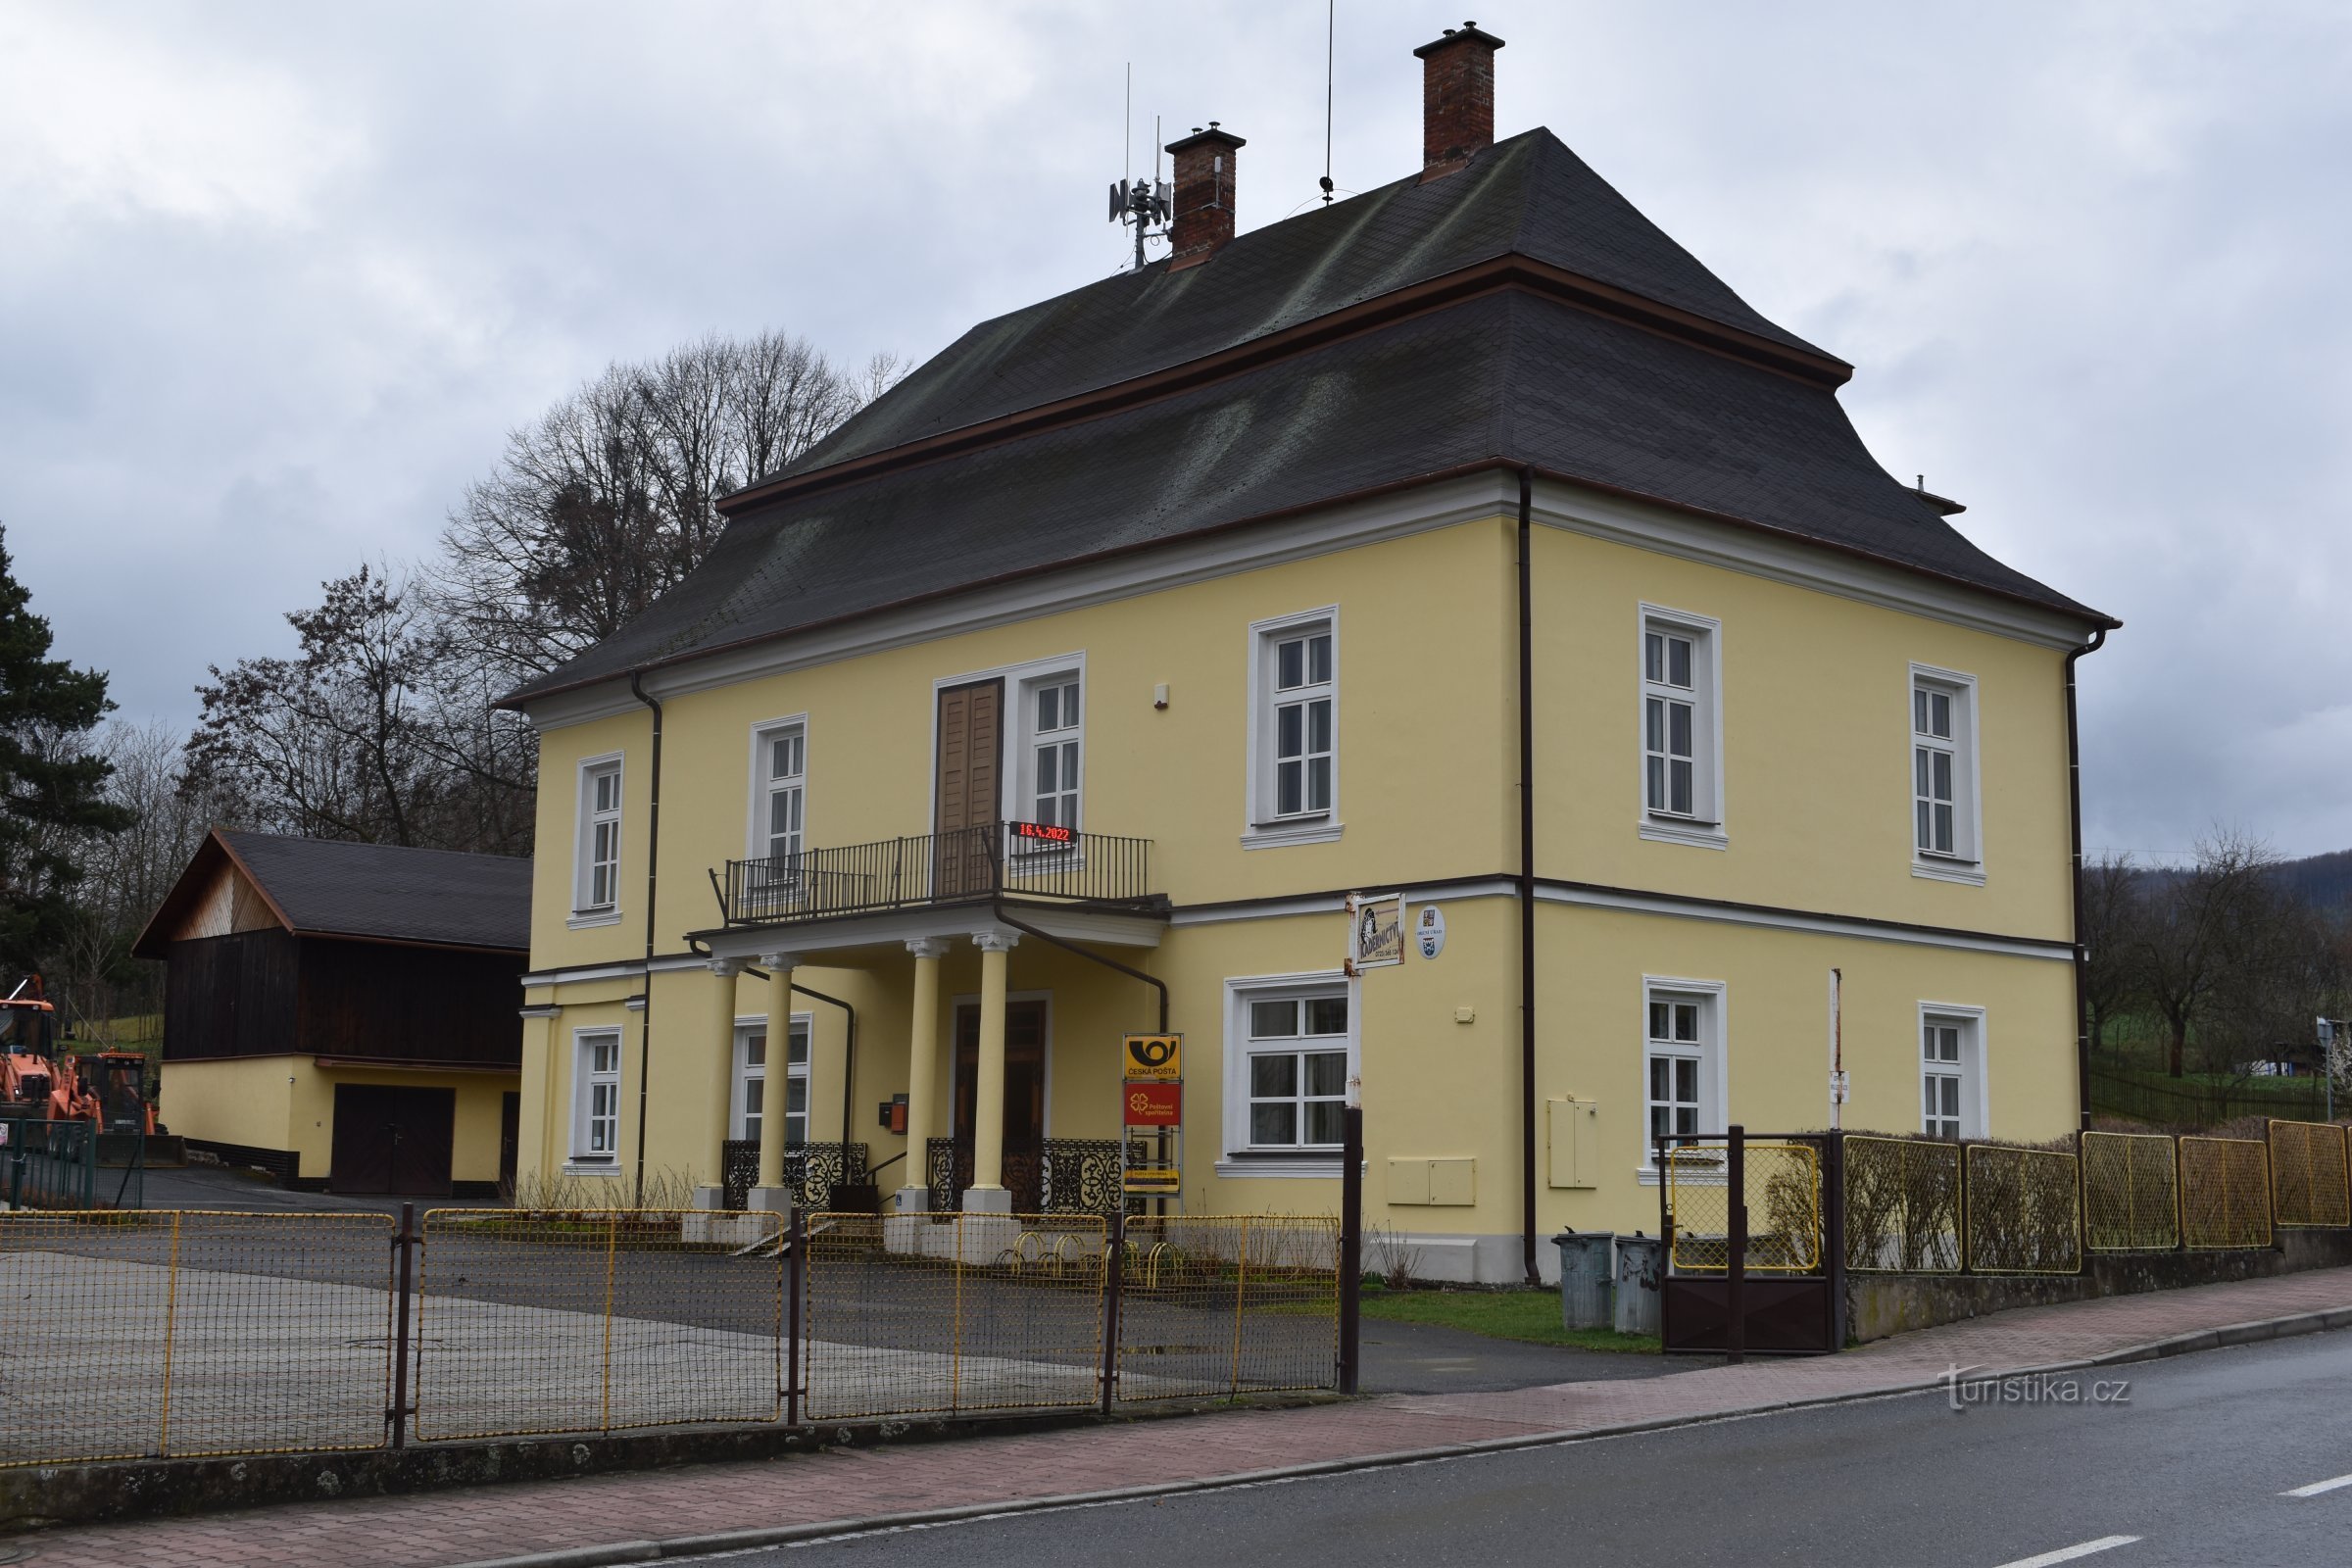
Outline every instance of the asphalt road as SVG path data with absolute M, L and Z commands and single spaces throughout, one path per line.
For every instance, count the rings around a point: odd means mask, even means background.
M 1955 1411 L 1944 1394 L 1908 1396 L 1625 1437 L 1326 1477 L 858 1536 L 730 1556 L 728 1562 L 816 1568 L 824 1564 L 955 1565 L 1280 1563 L 1284 1568 L 1604 1563 L 1613 1568 L 1691 1568 L 1698 1564 L 2017 1565 L 2312 1565 L 2352 1561 L 2352 1334 L 2328 1334 L 2113 1369 L 2098 1377 L 2129 1379 L 2128 1402 L 1985 1404 Z M 2342 1485 L 2302 1497 L 2280 1494 L 2340 1478 Z M 2093 1379 L 2067 1374 L 2087 1402 Z

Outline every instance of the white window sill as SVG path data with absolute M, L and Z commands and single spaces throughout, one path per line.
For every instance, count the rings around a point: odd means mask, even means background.
M 567 927 L 574 930 L 615 925 L 623 918 L 617 906 L 609 908 L 575 911 L 568 916 L 566 922 Z
M 1915 856 L 1911 873 L 1918 878 L 1981 887 L 1986 884 L 1985 872 L 1982 863 Z
M 617 1161 L 579 1163 L 567 1160 L 562 1168 L 562 1174 L 568 1176 L 587 1176 L 616 1178 L 622 1174 Z
M 1728 849 L 1728 836 L 1722 825 L 1673 819 L 1644 813 L 1638 822 L 1639 837 L 1642 840 L 1683 845 L 1722 851 Z
M 1277 823 L 1251 826 L 1241 837 L 1242 848 L 1248 850 L 1336 842 L 1342 838 L 1344 824 L 1333 818 L 1319 818 L 1296 823 Z
M 1339 1179 L 1342 1174 L 1342 1160 L 1336 1153 L 1322 1157 L 1285 1157 L 1270 1155 L 1256 1155 L 1244 1152 L 1217 1160 L 1214 1167 L 1217 1177 L 1229 1179 Z
M 1027 875 L 1051 875 L 1084 870 L 1085 862 L 1083 852 L 1070 848 L 1013 850 L 1005 858 L 1007 877 L 1015 879 Z

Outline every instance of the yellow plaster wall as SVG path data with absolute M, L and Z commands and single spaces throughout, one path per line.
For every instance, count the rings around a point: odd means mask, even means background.
M 307 1056 L 270 1056 L 162 1061 L 158 1117 L 175 1136 L 273 1150 L 292 1150 L 292 1088 L 287 1080 L 315 1069 Z
M 2062 653 L 2047 647 L 1544 526 L 1535 530 L 1539 868 L 1546 876 L 1773 906 L 2064 940 L 2070 937 L 2068 793 Z M 1725 851 L 1642 840 L 1638 639 L 1642 602 L 1721 620 Z M 1985 885 L 1974 888 L 1912 875 L 1910 667 L 1914 662 L 1977 676 Z
M 330 1171 L 334 1090 L 338 1084 L 455 1089 L 452 1176 L 455 1181 L 497 1181 L 499 1174 L 501 1097 L 518 1086 L 515 1076 L 505 1074 L 321 1069 L 309 1056 L 270 1056 L 164 1062 L 160 1115 L 172 1132 L 184 1137 L 297 1152 L 302 1179 L 323 1179 Z M 526 1101 L 522 1119 L 531 1120 Z

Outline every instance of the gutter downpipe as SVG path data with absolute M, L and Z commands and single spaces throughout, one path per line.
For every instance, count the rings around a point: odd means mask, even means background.
M 1534 779 L 1534 666 L 1532 647 L 1532 465 L 1519 469 L 1516 582 L 1518 621 L 1519 873 L 1517 878 L 1520 926 L 1522 1139 L 1522 1261 L 1528 1286 L 1540 1286 L 1537 1224 L 1537 1030 L 1535 889 L 1536 885 Z
M 2080 778 L 2080 760 L 2076 662 L 2103 647 L 2108 628 L 2094 628 L 2089 643 L 2068 651 L 2064 662 L 2072 866 L 2072 928 L 2074 998 L 2077 1026 L 2079 1119 L 2082 1130 L 2090 1127 L 2090 1043 L 2083 979 L 2088 955 L 2082 940 L 2082 883 L 2084 863 Z
M 635 1158 L 632 1182 L 632 1202 L 641 1204 L 650 1073 L 650 1042 L 654 1021 L 652 966 L 656 955 L 660 811 L 664 712 L 660 702 L 644 692 L 641 670 L 630 671 L 630 691 L 652 712 L 651 761 L 643 982 L 645 1004 L 640 1024 L 639 1095 Z
M 1158 1032 L 1164 1034 L 1168 1030 L 1169 995 L 1166 983 L 1156 977 L 1029 925 L 1006 914 L 1001 902 L 991 902 L 992 919 L 1012 929 L 1109 968 L 1153 987 L 1158 993 Z

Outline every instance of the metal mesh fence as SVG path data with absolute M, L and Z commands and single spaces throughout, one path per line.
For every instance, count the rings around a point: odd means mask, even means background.
M 1969 1268 L 1980 1273 L 2077 1274 L 2082 1265 L 2079 1167 L 2072 1152 L 1972 1144 L 1965 1149 L 1964 1225 Z
M 1845 1261 L 1848 1269 L 1861 1272 L 1953 1273 L 1962 1266 L 1960 1146 L 1946 1142 L 1853 1135 L 1844 1140 Z
M 2180 1192 L 2174 1140 L 2167 1135 L 2085 1133 L 2081 1140 L 2084 1241 L 2088 1251 L 2170 1250 L 2180 1241 Z
M 1099 1399 L 1102 1367 L 1102 1296 L 1106 1223 L 1101 1216 L 972 1213 L 940 1220 L 927 1213 L 809 1215 L 803 1334 L 805 1407 L 809 1419 L 1083 1405 Z
M 1334 1220 L 1291 1216 L 1142 1217 L 1127 1221 L 1119 1314 L 1119 1398 L 1128 1401 L 1333 1387 L 1337 1376 L 1339 1226 Z
M 2182 1243 L 2191 1250 L 2261 1249 L 2272 1245 L 2272 1223 L 2266 1145 L 2261 1141 L 2185 1136 L 2178 1139 Z
M 1822 1267 L 1821 1190 L 1818 1150 L 1801 1143 L 1745 1143 L 1741 1196 L 1747 1211 L 1746 1269 L 1751 1272 L 1809 1273 Z M 1673 1228 L 1673 1263 L 1679 1270 L 1705 1271 L 1729 1267 L 1731 1200 L 1726 1152 L 1720 1144 L 1676 1148 L 1667 1154 L 1668 1216 Z
M 384 1440 L 390 1367 L 392 1221 L 373 1214 L 260 1214 L 153 1211 L 0 1214 L 0 1295 L 17 1307 L 10 1322 L 0 1466 L 130 1457 L 336 1450 L 378 1446 Z
M 782 1418 L 784 1301 L 781 1216 L 766 1213 L 691 1210 L 531 1212 L 442 1208 L 425 1214 L 417 1266 L 415 1368 L 416 1431 L 423 1439 L 616 1430 L 679 1424 L 767 1422 Z
M 2336 1124 L 2272 1119 L 2268 1124 L 2268 1150 L 2272 1183 L 2274 1223 L 2280 1228 L 2340 1228 L 2352 1223 L 2352 1189 L 2347 1188 L 2345 1130 Z

